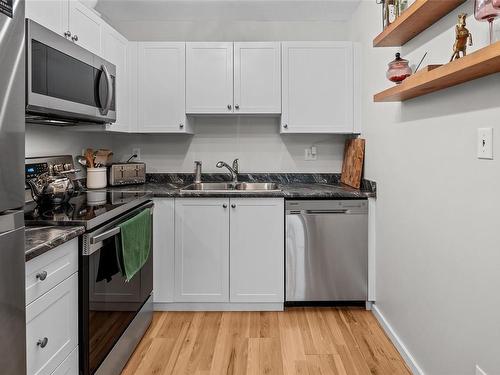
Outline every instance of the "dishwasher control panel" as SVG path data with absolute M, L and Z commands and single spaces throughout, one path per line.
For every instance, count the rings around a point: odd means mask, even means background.
M 335 213 L 339 213 L 364 214 L 368 212 L 368 203 L 367 199 L 355 199 L 353 200 L 308 200 L 286 201 L 285 207 L 286 211 L 286 214 L 294 214 Z

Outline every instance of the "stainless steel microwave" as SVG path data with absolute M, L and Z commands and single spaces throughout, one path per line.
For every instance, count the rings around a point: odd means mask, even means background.
M 107 61 L 59 35 L 31 20 L 26 19 L 26 86 L 26 122 L 45 123 L 56 125 L 66 125 L 86 123 L 112 123 L 116 121 L 116 67 Z

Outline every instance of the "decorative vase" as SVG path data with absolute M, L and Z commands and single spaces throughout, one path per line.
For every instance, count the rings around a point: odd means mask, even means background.
M 490 44 L 493 43 L 493 23 L 496 18 L 500 15 L 500 0 L 475 0 L 475 5 L 474 9 L 475 9 L 474 13 L 476 20 L 481 21 L 487 21 L 489 24 L 489 36 Z M 495 6 L 496 3 L 497 9 Z
M 399 84 L 412 74 L 412 70 L 409 66 L 408 60 L 401 58 L 400 53 L 396 53 L 396 58 L 388 64 L 388 70 L 386 75 L 389 80 L 394 83 Z

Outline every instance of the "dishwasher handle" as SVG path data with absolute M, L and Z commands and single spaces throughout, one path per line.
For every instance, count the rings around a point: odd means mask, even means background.
M 328 214 L 345 214 L 349 212 L 349 210 L 347 209 L 336 209 L 334 210 L 305 210 L 305 214 L 315 215 Z
M 337 214 L 346 214 L 350 213 L 350 210 L 346 209 L 333 209 L 329 210 L 289 210 L 285 213 L 288 215 L 318 215 Z

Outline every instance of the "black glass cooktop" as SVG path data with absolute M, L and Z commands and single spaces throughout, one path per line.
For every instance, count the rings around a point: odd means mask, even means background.
M 104 191 L 87 191 L 85 192 L 75 192 L 68 202 L 62 205 L 54 206 L 49 204 L 37 205 L 34 203 L 27 205 L 25 211 L 25 221 L 26 225 L 50 225 L 85 226 L 87 230 L 94 228 L 111 220 L 151 199 L 150 193 L 140 192 Z

